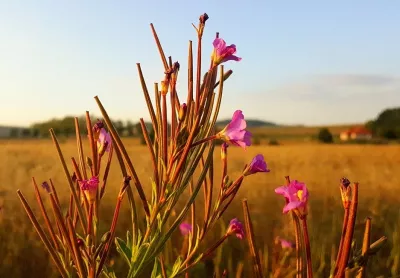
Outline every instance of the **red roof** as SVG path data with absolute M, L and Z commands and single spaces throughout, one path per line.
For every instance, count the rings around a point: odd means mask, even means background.
M 350 134 L 367 135 L 372 135 L 372 132 L 363 126 L 359 126 L 357 127 L 353 127 L 343 132 L 344 133 Z

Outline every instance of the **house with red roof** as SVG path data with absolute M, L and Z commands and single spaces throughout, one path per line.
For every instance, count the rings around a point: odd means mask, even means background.
M 340 133 L 340 138 L 342 141 L 355 140 L 368 140 L 372 139 L 372 132 L 365 127 L 363 126 L 358 126 L 354 127 L 351 127 L 351 128 Z

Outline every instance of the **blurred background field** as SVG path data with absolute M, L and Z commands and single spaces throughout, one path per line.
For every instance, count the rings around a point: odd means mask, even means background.
M 339 179 L 344 176 L 360 183 L 360 199 L 355 238 L 359 248 L 362 237 L 364 219 L 368 216 L 372 217 L 372 241 L 384 235 L 388 237 L 388 244 L 370 262 L 368 267 L 372 277 L 395 277 L 400 274 L 400 216 L 398 190 L 400 175 L 400 145 L 319 144 L 314 141 L 293 140 L 289 138 L 294 132 L 286 129 L 270 127 L 262 130 L 252 129 L 253 133 L 267 134 L 265 138 L 287 135 L 287 142 L 282 136 L 278 146 L 262 144 L 244 150 L 233 147 L 229 148 L 229 176 L 234 178 L 239 175 L 244 164 L 249 162 L 253 156 L 259 153 L 263 154 L 271 169 L 271 173 L 254 175 L 246 178 L 233 205 L 229 208 L 220 227 L 216 226 L 206 239 L 210 243 L 216 240 L 230 219 L 236 217 L 242 220 L 241 200 L 247 197 L 255 226 L 256 240 L 267 269 L 275 268 L 277 262 L 281 260 L 285 252 L 274 242 L 277 236 L 293 241 L 291 218 L 287 215 L 282 215 L 283 198 L 274 194 L 274 188 L 284 184 L 284 175 L 290 175 L 292 179 L 297 179 L 306 183 L 310 191 L 310 217 L 309 224 L 315 277 L 328 277 L 339 240 L 343 210 L 342 210 L 339 189 Z M 0 277 L 28 277 L 55 277 L 53 266 L 41 242 L 17 198 L 16 190 L 20 189 L 33 207 L 39 218 L 39 209 L 34 202 L 34 194 L 30 178 L 35 177 L 38 183 L 51 178 L 54 182 L 62 203 L 66 206 L 69 198 L 69 191 L 54 147 L 50 139 L 33 139 L 31 140 L 4 140 L 0 142 Z M 213 258 L 215 270 L 220 273 L 227 268 L 230 277 L 249 277 L 250 269 L 245 268 L 241 271 L 242 263 L 248 259 L 246 242 L 232 237 Z M 109 227 L 122 177 L 119 171 L 117 162 L 113 161 L 111 175 L 100 210 L 102 221 L 99 229 L 104 233 Z M 143 184 L 148 184 L 151 173 L 150 161 L 145 147 L 140 144 L 140 139 L 123 139 Z M 167 247 L 166 260 L 175 259 L 182 246 L 182 240 L 178 230 Z M 125 199 L 123 210 L 119 220 L 117 236 L 125 238 L 124 232 L 129 228 L 130 217 Z M 66 159 L 77 156 L 74 139 L 63 139 L 61 146 Z M 118 272 L 124 272 L 122 260 L 118 258 L 114 251 L 110 264 Z M 215 185 L 217 190 L 220 180 L 219 151 L 215 151 L 215 161 L 216 170 Z M 304 129 L 299 134 L 312 136 L 318 128 L 310 130 Z M 196 208 L 202 213 L 201 197 Z M 291 252 L 289 258 L 293 258 L 295 252 Z M 144 188 L 149 192 L 149 186 Z

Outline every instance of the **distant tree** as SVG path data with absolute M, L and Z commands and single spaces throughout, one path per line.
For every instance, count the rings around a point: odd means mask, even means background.
M 116 130 L 120 136 L 123 136 L 124 134 L 125 128 L 124 123 L 120 120 L 116 121 L 114 121 L 113 124 Z
M 321 128 L 318 134 L 318 140 L 323 143 L 332 143 L 333 141 L 333 137 L 330 131 L 326 128 Z
M 16 128 L 12 128 L 10 131 L 10 137 L 13 138 L 17 138 L 19 135 L 19 130 Z
M 27 128 L 23 128 L 21 133 L 22 137 L 30 137 L 31 135 L 31 130 Z
M 252 141 L 252 145 L 260 145 L 261 143 L 261 137 L 256 135 L 254 137 L 253 135 Z
M 39 130 L 36 128 L 31 128 L 31 136 L 35 138 L 40 137 L 40 130 Z
M 379 136 L 390 140 L 392 139 L 396 139 L 400 138 L 400 108 L 391 108 L 383 111 L 378 115 L 377 119 L 373 121 L 369 121 L 367 124 L 368 126 L 374 134 Z
M 129 119 L 126 123 L 126 135 L 131 137 L 134 136 L 135 126 Z
M 268 145 L 276 146 L 280 144 L 279 143 L 278 140 L 274 139 L 270 139 L 268 143 Z

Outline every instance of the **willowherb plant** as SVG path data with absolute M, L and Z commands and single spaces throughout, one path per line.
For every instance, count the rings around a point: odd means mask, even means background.
M 151 26 L 164 67 L 164 76 L 160 87 L 156 82 L 154 93 L 155 105 L 152 101 L 139 64 L 137 64 L 140 79 L 152 123 L 155 138 L 150 138 L 148 129 L 141 118 L 140 122 L 143 134 L 152 161 L 153 175 L 150 180 L 152 190 L 150 197 L 145 194 L 142 181 L 137 174 L 118 133 L 112 124 L 110 118 L 98 97 L 95 98 L 104 119 L 92 125 L 88 111 L 87 115 L 87 130 L 91 156 L 86 157 L 84 153 L 79 123 L 75 120 L 78 152 L 78 159 L 72 158 L 73 176 L 68 168 L 54 132 L 50 130 L 70 188 L 71 196 L 66 216 L 62 212 L 62 208 L 52 181 L 43 183 L 51 202 L 51 210 L 55 217 L 55 223 L 51 222 L 35 180 L 33 180 L 37 198 L 44 219 L 47 232 L 41 227 L 21 192 L 17 191 L 21 201 L 59 272 L 64 277 L 70 277 L 75 273 L 80 277 L 97 277 L 101 274 L 110 277 L 115 276 L 104 266 L 113 243 L 130 268 L 127 277 L 139 277 L 146 267 L 154 263 L 152 276 L 173 277 L 187 273 L 192 266 L 211 255 L 229 236 L 234 235 L 240 239 L 244 238 L 244 228 L 238 219 L 232 219 L 224 236 L 208 248 L 200 247 L 203 240 L 234 199 L 245 177 L 252 174 L 269 171 L 262 155 L 258 155 L 235 180 L 230 180 L 227 171 L 227 149 L 229 144 L 245 148 L 251 144 L 251 135 L 246 129 L 246 123 L 242 111 L 238 110 L 234 113 L 232 120 L 223 130 L 215 134 L 215 127 L 222 99 L 224 81 L 228 79 L 232 71 L 225 72 L 222 63 L 230 60 L 241 61 L 235 54 L 237 48 L 233 45 L 227 46 L 224 40 L 217 36 L 213 42 L 214 48 L 211 58 L 211 63 L 202 80 L 202 38 L 208 15 L 203 13 L 196 29 L 198 38 L 197 67 L 195 72 L 192 49 L 192 42 L 189 42 L 188 68 L 188 89 L 186 103 L 181 103 L 176 87 L 180 66 L 178 62 L 172 63 L 171 57 L 167 60 L 153 25 Z M 115 209 L 114 217 L 108 232 L 102 236 L 98 235 L 99 217 L 98 213 L 105 190 L 112 157 L 115 153 L 118 159 L 123 178 Z M 187 250 L 183 255 L 179 256 L 171 267 L 165 266 L 161 255 L 166 243 L 178 226 L 187 241 Z M 127 193 L 132 215 L 132 231 L 128 232 L 126 241 L 114 236 L 122 200 Z M 213 197 L 214 185 L 213 155 L 216 138 L 225 141 L 221 148 L 222 178 L 218 195 Z M 203 188 L 204 204 L 203 220 L 201 224 L 196 223 L 195 199 Z M 183 193 L 189 190 L 190 194 L 186 203 L 181 209 L 177 205 Z M 136 212 L 141 208 L 144 212 L 146 225 L 141 225 Z M 136 205 L 130 182 L 134 184 L 141 203 Z M 191 224 L 182 222 L 190 211 Z M 103 170 L 101 162 L 106 156 L 107 162 Z M 199 176 L 194 175 L 199 168 Z
M 137 64 L 140 81 L 149 112 L 154 136 L 150 133 L 142 118 L 139 123 L 151 158 L 153 174 L 149 179 L 151 189 L 150 196 L 145 195 L 143 177 L 139 177 L 122 141 L 99 98 L 95 98 L 104 119 L 92 124 L 90 116 L 86 111 L 86 127 L 91 155 L 85 156 L 78 119 L 75 119 L 77 146 L 77 159 L 71 158 L 72 172 L 68 167 L 54 131 L 50 131 L 70 189 L 70 199 L 65 213 L 57 195 L 56 188 L 52 181 L 42 183 L 46 196 L 50 201 L 50 209 L 45 208 L 39 188 L 34 178 L 33 184 L 44 223 L 40 224 L 22 193 L 18 189 L 17 193 L 32 223 L 48 251 L 55 266 L 62 277 L 117 277 L 105 264 L 114 245 L 128 266 L 127 277 L 141 277 L 146 270 L 152 268 L 151 277 L 175 277 L 189 274 L 191 268 L 214 253 L 228 237 L 233 235 L 239 239 L 247 238 L 255 277 L 266 277 L 271 271 L 263 261 L 256 246 L 253 227 L 247 201 L 243 200 L 244 225 L 236 218 L 231 220 L 223 236 L 210 246 L 205 246 L 204 239 L 234 200 L 245 178 L 251 174 L 270 172 L 262 154 L 258 155 L 243 168 L 242 174 L 232 180 L 227 171 L 229 145 L 245 148 L 251 145 L 251 133 L 246 130 L 246 123 L 242 111 L 238 110 L 234 112 L 231 122 L 219 132 L 214 132 L 222 100 L 224 83 L 233 72 L 224 70 L 223 63 L 230 60 L 241 61 L 235 54 L 236 45 L 228 45 L 217 35 L 213 43 L 214 49 L 212 53 L 210 67 L 203 75 L 202 67 L 202 38 L 208 15 L 203 13 L 196 28 L 198 42 L 195 68 L 192 44 L 189 40 L 188 69 L 188 84 L 186 100 L 182 103 L 182 94 L 178 94 L 177 83 L 180 66 L 178 62 L 173 63 L 171 57 L 166 58 L 153 25 L 151 27 L 164 68 L 164 75 L 160 85 L 155 82 L 153 101 L 145 83 L 140 64 Z M 287 178 L 287 185 L 277 188 L 276 193 L 283 195 L 287 201 L 283 213 L 291 212 L 294 220 L 296 240 L 295 245 L 284 239 L 277 239 L 283 248 L 296 248 L 297 267 L 294 273 L 299 277 L 312 277 L 311 255 L 307 227 L 307 217 L 308 191 L 304 183 Z M 343 234 L 335 270 L 335 277 L 343 277 L 346 267 L 356 262 L 360 265 L 364 274 L 367 257 L 373 253 L 367 234 L 362 253 L 350 260 L 351 242 L 357 204 L 357 184 L 355 184 L 353 197 L 350 202 L 349 184 L 341 187 L 345 211 Z M 103 235 L 99 235 L 99 208 L 103 201 L 113 155 L 118 159 L 122 177 L 121 187 L 117 199 L 113 218 L 109 230 Z M 126 240 L 115 236 L 121 205 L 126 194 L 131 212 L 131 230 L 127 232 Z M 172 265 L 166 264 L 162 254 L 175 230 L 180 230 L 184 246 Z M 217 140 L 222 140 L 221 153 L 222 176 L 219 186 L 215 185 L 213 155 Z M 273 274 L 273 278 L 293 272 L 289 266 L 286 271 L 280 266 Z M 144 222 L 138 217 L 138 210 L 143 210 Z M 201 189 L 203 193 L 202 204 L 198 197 Z M 139 198 L 139 205 L 134 199 L 136 193 Z M 185 195 L 185 205 L 180 205 L 183 199 Z M 50 221 L 50 210 L 53 215 Z

